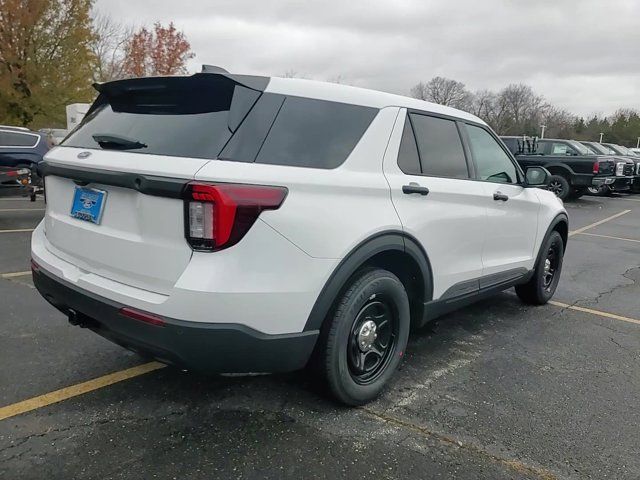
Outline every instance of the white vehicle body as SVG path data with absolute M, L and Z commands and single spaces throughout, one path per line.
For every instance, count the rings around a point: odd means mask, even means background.
M 68 146 L 68 141 L 46 154 L 46 216 L 33 233 L 32 252 L 37 287 L 49 301 L 70 315 L 71 321 L 84 324 L 130 348 L 149 352 L 161 361 L 192 364 L 203 357 L 217 371 L 289 370 L 302 367 L 312 351 L 326 311 L 322 308 L 331 292 L 340 290 L 336 278 L 375 255 L 388 261 L 413 249 L 422 273 L 429 277 L 421 280 L 420 304 L 412 315 L 418 323 L 446 309 L 443 300 L 460 298 L 521 282 L 534 270 L 541 244 L 552 227 L 567 235 L 566 210 L 551 192 L 521 184 L 406 174 L 398 167 L 398 155 L 409 112 L 439 117 L 488 129 L 483 121 L 467 113 L 414 99 L 352 87 L 295 79 L 270 78 L 262 93 L 375 108 L 375 115 L 345 160 L 334 168 L 317 168 L 206 158 L 190 158 L 133 151 Z M 200 251 L 185 240 L 185 199 L 179 194 L 155 194 L 153 182 L 159 179 L 164 187 L 174 181 L 181 188 L 189 182 L 283 186 L 288 192 L 278 209 L 263 211 L 237 244 L 217 251 Z M 209 331 L 219 326 L 228 348 L 215 344 L 226 358 L 220 360 L 204 354 L 187 359 L 183 351 L 173 352 L 154 330 L 146 340 L 143 330 L 157 328 L 123 317 L 102 330 L 94 313 L 100 304 L 143 312 L 187 331 L 199 332 L 198 325 Z M 75 187 L 81 184 L 107 193 L 99 225 L 69 216 Z M 270 361 L 278 350 L 270 347 L 259 359 L 261 365 L 242 361 L 246 344 L 233 345 L 237 333 L 251 337 L 249 343 L 261 341 L 290 349 L 291 361 Z M 403 193 L 403 187 L 411 183 L 428 189 L 428 195 Z M 206 340 L 192 340 L 187 350 L 207 349 Z M 494 201 L 495 192 L 509 196 L 507 201 Z M 179 332 L 173 337 L 177 345 L 182 341 Z M 300 340 L 290 348 L 287 339 Z

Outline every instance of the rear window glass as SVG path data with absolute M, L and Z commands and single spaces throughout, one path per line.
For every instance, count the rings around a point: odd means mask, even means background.
M 134 153 L 157 154 L 171 156 L 216 159 L 318 168 L 334 168 L 344 162 L 371 123 L 379 109 L 334 102 L 264 93 L 244 87 L 224 76 L 206 74 L 189 77 L 126 80 L 107 84 L 92 110 L 77 129 L 68 136 L 62 145 L 82 148 L 124 150 Z
M 261 163 L 330 169 L 338 166 L 344 162 L 369 126 L 378 110 L 373 108 L 319 100 L 287 96 L 255 161 Z
M 140 153 L 202 158 L 215 158 L 231 136 L 233 131 L 255 102 L 260 93 L 241 86 L 223 76 L 206 75 L 190 77 L 179 77 L 159 80 L 151 78 L 107 84 L 108 90 L 100 95 L 92 112 L 86 116 L 78 129 L 70 134 L 63 144 L 72 147 L 123 150 Z
M 39 137 L 35 135 L 31 134 L 24 134 L 15 132 L 5 131 L 0 131 L 0 146 L 5 147 L 32 147 L 36 145 L 38 141 Z

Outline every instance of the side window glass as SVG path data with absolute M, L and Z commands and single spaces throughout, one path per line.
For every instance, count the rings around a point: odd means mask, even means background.
M 518 174 L 515 165 L 493 137 L 485 129 L 472 125 L 466 125 L 468 134 L 471 152 L 477 166 L 479 179 L 499 183 L 508 183 L 512 184 L 518 182 Z
M 434 176 L 454 178 L 469 178 L 469 174 L 462 143 L 455 121 L 419 114 L 411 114 L 411 121 L 413 125 L 423 174 Z
M 552 152 L 553 155 L 565 155 L 570 154 L 572 153 L 572 149 L 568 146 L 566 144 L 560 143 L 553 143 Z
M 415 138 L 408 114 L 405 121 L 404 128 L 398 155 L 398 167 L 406 174 L 413 175 L 417 175 L 421 174 L 418 152 Z

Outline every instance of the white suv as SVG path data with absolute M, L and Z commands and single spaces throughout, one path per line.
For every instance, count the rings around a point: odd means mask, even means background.
M 568 219 L 561 202 L 550 192 L 531 187 L 544 184 L 548 175 L 541 167 L 523 172 L 487 124 L 471 114 L 409 98 L 341 85 L 302 80 L 202 72 L 193 76 L 121 80 L 97 86 L 100 94 L 78 129 L 47 155 L 40 168 L 46 182 L 46 216 L 32 236 L 33 280 L 40 293 L 77 325 L 84 326 L 125 347 L 169 364 L 206 372 L 268 372 L 297 370 L 311 363 L 322 370 L 335 397 L 348 404 L 362 404 L 377 396 L 403 357 L 410 328 L 485 295 L 514 286 L 522 301 L 544 304 L 556 290 L 568 234 Z

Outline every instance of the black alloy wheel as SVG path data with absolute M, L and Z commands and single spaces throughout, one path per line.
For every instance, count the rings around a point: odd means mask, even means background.
M 388 364 L 398 333 L 398 324 L 397 317 L 387 299 L 376 296 L 364 305 L 354 320 L 348 343 L 348 366 L 352 377 L 357 384 L 366 385 L 375 381 Z

